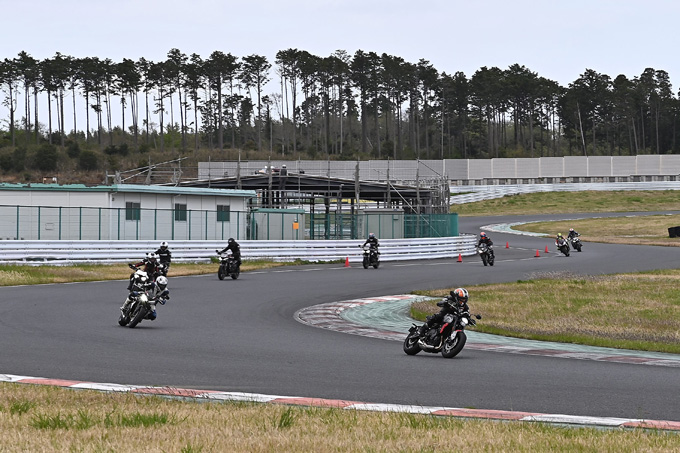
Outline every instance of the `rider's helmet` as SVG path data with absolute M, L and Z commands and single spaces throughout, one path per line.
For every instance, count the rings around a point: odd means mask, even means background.
M 569 229 L 570 232 L 574 232 L 574 229 L 572 228 Z
M 168 247 L 168 243 L 167 241 L 163 241 L 162 243 L 161 241 L 160 248 L 162 250 L 166 250 Z
M 466 304 L 469 299 L 469 295 L 467 290 L 463 288 L 458 288 L 453 291 L 453 296 L 455 301 L 460 305 Z
M 166 286 L 167 288 L 168 281 L 167 277 L 163 276 L 159 276 L 156 280 L 156 284 L 157 284 L 160 290 L 165 290 Z
M 229 238 L 228 240 L 228 244 L 231 244 L 235 242 L 234 238 Z
M 375 238 L 375 234 L 373 233 L 369 233 L 369 238 L 371 239 Z
M 157 259 L 157 258 L 156 254 L 152 252 L 148 254 L 148 260 L 155 263 Z
M 282 168 L 286 168 L 286 165 L 284 164 L 283 163 Z
M 557 235 L 558 238 L 561 238 L 562 236 L 561 232 L 560 234 L 559 232 Z
M 480 238 L 485 238 L 486 236 L 485 232 L 481 232 L 480 234 Z

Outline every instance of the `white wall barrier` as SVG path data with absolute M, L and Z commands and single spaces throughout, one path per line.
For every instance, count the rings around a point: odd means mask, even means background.
M 0 241 L 0 264 L 34 264 L 117 263 L 140 261 L 146 253 L 156 251 L 160 241 Z M 243 260 L 260 259 L 270 259 L 276 261 L 293 261 L 297 259 L 308 261 L 325 261 L 344 260 L 348 257 L 350 262 L 361 262 L 362 256 L 361 241 L 353 240 L 275 241 L 245 241 L 240 241 Z M 459 254 L 466 256 L 475 254 L 476 236 L 467 234 L 455 237 L 410 239 L 388 239 L 380 241 L 381 261 L 391 261 L 446 258 L 457 258 Z M 226 242 L 220 241 L 173 241 L 170 245 L 174 262 L 206 262 L 216 255 L 215 250 L 225 248 Z

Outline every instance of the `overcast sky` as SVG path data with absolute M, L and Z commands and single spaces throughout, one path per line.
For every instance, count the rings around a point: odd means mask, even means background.
M 77 57 L 95 56 L 120 61 L 124 58 L 158 61 L 165 59 L 168 51 L 174 47 L 188 55 L 196 53 L 206 59 L 215 49 L 241 57 L 252 54 L 265 55 L 273 65 L 277 50 L 296 48 L 324 58 L 339 48 L 352 54 L 358 49 L 399 56 L 414 64 L 422 58 L 430 61 L 436 69 L 452 74 L 460 70 L 469 77 L 482 66 L 504 68 L 517 63 L 566 87 L 588 68 L 615 77 L 621 73 L 630 78 L 638 76 L 648 67 L 668 71 L 676 94 L 680 85 L 680 1 L 674 0 L 270 0 L 56 0 L 32 0 L 28 2 L 0 0 L 3 21 L 0 30 L 0 58 L 13 58 L 22 50 L 39 59 L 51 57 L 57 52 Z

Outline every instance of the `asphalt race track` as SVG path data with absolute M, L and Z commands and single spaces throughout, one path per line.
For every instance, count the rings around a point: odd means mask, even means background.
M 216 275 L 170 278 L 171 301 L 158 309 L 158 319 L 131 329 L 117 326 L 118 308 L 124 300 L 126 281 L 118 281 L 0 288 L 0 373 L 108 383 L 162 386 L 386 403 L 535 412 L 586 416 L 680 420 L 677 391 L 680 380 L 680 368 L 604 362 L 483 351 L 466 348 L 456 359 L 447 360 L 438 355 L 405 356 L 400 342 L 344 334 L 301 324 L 294 319 L 295 311 L 311 305 L 358 298 L 407 293 L 414 290 L 528 279 L 542 272 L 568 271 L 585 275 L 679 267 L 678 248 L 585 243 L 583 252 L 566 257 L 557 254 L 550 239 L 509 234 L 489 233 L 495 244 L 496 266 L 484 267 L 478 257 L 464 257 L 462 264 L 453 259 L 415 262 L 383 263 L 378 270 L 338 265 L 309 265 L 242 273 L 238 280 L 219 281 Z M 519 221 L 520 217 L 460 218 L 460 231 L 478 234 L 481 225 Z M 543 219 L 559 219 L 559 216 L 531 216 Z M 473 291 L 470 306 L 475 312 Z M 543 253 L 547 244 L 551 253 Z

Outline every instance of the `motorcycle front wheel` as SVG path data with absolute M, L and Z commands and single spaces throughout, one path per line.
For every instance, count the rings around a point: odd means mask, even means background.
M 146 315 L 147 311 L 143 304 L 140 303 L 137 308 L 137 309 L 133 315 L 128 327 L 133 328 L 142 321 Z
M 406 354 L 410 355 L 414 355 L 418 354 L 421 350 L 419 346 L 418 347 L 418 342 L 419 336 L 415 334 L 411 334 L 404 340 L 403 349 Z
M 483 263 L 484 266 L 487 266 L 487 259 L 485 255 L 481 255 L 481 259 Z
M 121 313 L 119 317 L 118 324 L 121 326 L 126 326 L 129 322 L 129 317 L 125 316 Z
M 218 270 L 218 276 L 219 280 L 224 280 L 225 276 L 225 275 L 224 271 L 223 266 L 220 266 Z
M 452 358 L 456 356 L 463 348 L 466 342 L 466 336 L 464 331 L 459 331 L 452 340 L 451 338 L 446 340 L 444 345 L 441 351 L 441 355 L 445 358 Z
M 369 259 L 365 258 L 363 260 L 363 267 L 364 269 L 368 269 L 369 265 L 368 260 Z

